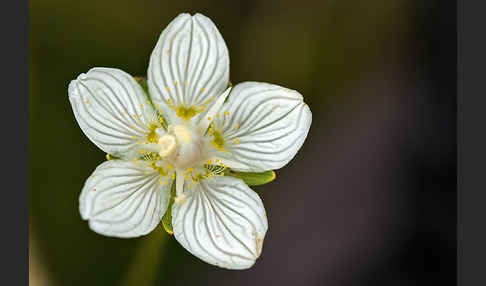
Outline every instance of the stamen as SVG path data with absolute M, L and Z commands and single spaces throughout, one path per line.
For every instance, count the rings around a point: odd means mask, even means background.
M 231 88 L 227 88 L 224 93 L 220 95 L 214 103 L 207 112 L 207 115 L 208 121 L 202 120 L 199 124 L 198 128 L 202 133 L 203 134 L 205 133 L 213 117 L 217 114 L 231 90 Z M 214 100 L 214 97 L 211 97 L 210 101 Z M 206 105 L 210 104 L 207 100 Z
M 176 172 L 177 177 L 176 184 L 176 196 L 175 201 L 177 204 L 181 204 L 184 203 L 185 199 L 185 195 L 183 194 L 184 178 L 184 174 L 182 170 L 178 169 Z M 172 177 L 174 180 L 175 178 L 175 176 L 173 172 Z
M 185 202 L 186 196 L 185 194 L 181 194 L 181 195 L 175 197 L 174 202 L 179 205 L 181 205 Z

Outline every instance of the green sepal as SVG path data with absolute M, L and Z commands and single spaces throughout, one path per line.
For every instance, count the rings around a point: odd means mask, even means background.
M 169 206 L 168 204 L 168 206 L 167 210 L 162 219 L 162 225 L 164 229 L 168 234 L 173 235 L 172 219 L 172 215 L 171 214 L 172 208 L 175 198 L 176 188 L 176 184 L 174 180 L 171 187 Z
M 148 97 L 149 94 L 147 82 L 147 79 L 145 77 L 135 76 L 134 78 L 139 84 L 142 88 Z
M 255 172 L 239 172 L 228 169 L 227 168 L 224 172 L 225 177 L 226 176 L 230 176 L 242 179 L 248 186 L 255 186 L 262 185 L 268 183 L 272 181 L 276 178 L 276 174 L 273 170 L 259 173 Z
M 108 153 L 105 155 L 106 160 L 117 160 L 121 158 L 117 157 L 116 157 Z

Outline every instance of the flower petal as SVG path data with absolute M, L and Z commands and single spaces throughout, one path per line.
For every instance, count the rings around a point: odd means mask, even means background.
M 149 123 L 154 113 L 153 109 L 147 102 L 147 97 L 140 86 L 131 75 L 121 70 L 109 68 L 94 68 L 79 76 L 69 84 L 68 92 L 73 111 L 79 126 L 90 140 L 103 151 L 122 158 L 131 158 L 138 140 L 145 140 L 148 130 Z
M 171 184 L 161 185 L 159 179 L 159 174 L 149 167 L 145 167 L 131 162 L 119 160 L 114 160 L 101 163 L 87 180 L 80 196 L 79 207 L 82 218 L 89 221 L 89 225 L 92 230 L 103 235 L 118 237 L 136 237 L 149 233 L 158 225 L 167 209 L 170 197 L 170 190 Z
M 224 144 L 220 150 L 214 149 L 214 157 L 236 163 L 227 166 L 239 171 L 261 172 L 278 169 L 287 164 L 296 154 L 301 147 L 308 133 L 311 124 L 312 116 L 310 109 L 303 101 L 302 96 L 296 91 L 268 83 L 245 82 L 235 86 L 223 108 L 220 116 L 215 118 L 213 130 L 221 130 L 224 140 Z
M 195 120 L 196 124 L 207 110 L 208 104 L 214 103 L 216 97 L 222 94 L 229 82 L 229 57 L 226 45 L 216 26 L 210 19 L 200 14 L 191 15 L 187 14 L 179 14 L 162 33 L 152 53 L 148 69 L 148 86 L 150 91 L 151 99 L 165 110 L 173 105 L 173 109 L 166 113 L 171 124 L 179 121 L 176 114 L 175 109 L 183 105 L 187 108 L 193 106 L 201 112 Z
M 186 188 L 185 192 L 187 196 L 184 204 L 174 204 L 172 208 L 172 220 L 175 237 L 181 245 L 194 255 L 206 262 L 221 267 L 231 269 L 245 269 L 251 267 L 260 255 L 262 249 L 264 237 L 268 227 L 266 213 L 262 202 L 258 195 L 239 179 L 221 176 L 217 176 L 211 179 L 203 179 L 191 189 Z

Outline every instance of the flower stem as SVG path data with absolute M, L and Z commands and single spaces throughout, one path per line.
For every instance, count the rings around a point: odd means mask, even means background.
M 164 250 L 168 240 L 169 235 L 164 231 L 158 227 L 148 235 L 144 237 L 140 240 L 137 252 L 130 266 L 129 266 L 127 274 L 122 281 L 121 285 L 125 286 L 142 285 L 154 285 L 156 280 L 156 274 L 159 272 L 158 269 L 164 255 Z

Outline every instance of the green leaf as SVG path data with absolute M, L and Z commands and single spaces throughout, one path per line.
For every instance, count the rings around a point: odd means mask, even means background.
M 162 224 L 165 231 L 171 235 L 173 234 L 172 220 L 171 209 L 172 211 L 172 206 L 174 202 L 175 198 L 176 185 L 175 180 L 172 184 L 171 190 L 170 199 L 169 203 L 168 208 L 162 219 Z
M 228 169 L 226 170 L 225 171 L 225 176 L 230 176 L 242 179 L 247 185 L 252 186 L 262 185 L 268 183 L 272 181 L 276 178 L 276 173 L 273 171 L 268 171 L 259 173 L 253 172 L 238 172 Z
M 140 85 L 148 97 L 149 94 L 147 82 L 147 79 L 144 77 L 139 76 L 135 76 L 134 78 Z

